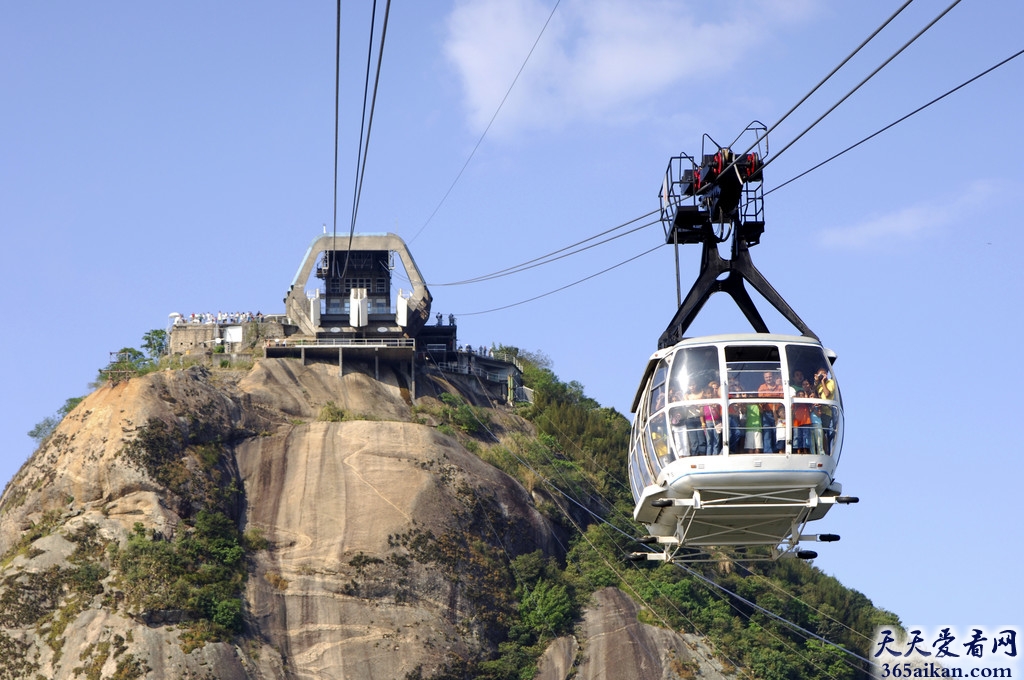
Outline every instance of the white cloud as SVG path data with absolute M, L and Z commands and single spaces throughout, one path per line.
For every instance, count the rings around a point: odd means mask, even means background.
M 498 118 L 503 131 L 525 128 L 557 128 L 573 122 L 629 116 L 651 97 L 686 82 L 706 84 L 751 56 L 776 24 L 800 19 L 807 5 L 779 0 L 743 4 L 742 12 L 725 13 L 713 3 L 681 2 L 677 0 L 562 0 Z M 445 53 L 462 79 L 467 116 L 473 129 L 481 132 L 490 120 L 523 63 L 551 11 L 553 0 L 465 0 L 458 2 L 448 20 Z
M 990 180 L 973 182 L 961 193 L 950 197 L 945 202 L 932 200 L 907 207 L 890 214 L 875 216 L 861 223 L 845 227 L 834 227 L 823 229 L 819 236 L 822 244 L 829 247 L 863 249 L 885 243 L 912 241 L 954 224 L 969 224 L 973 222 L 972 213 L 977 213 L 979 204 L 990 202 L 995 194 L 1002 192 L 997 181 Z

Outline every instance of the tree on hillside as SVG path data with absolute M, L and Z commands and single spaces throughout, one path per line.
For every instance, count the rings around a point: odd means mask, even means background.
M 169 340 L 167 331 L 162 329 L 153 329 L 144 334 L 142 340 L 142 346 L 151 360 L 158 360 L 167 350 Z
M 156 368 L 156 363 L 152 360 L 147 358 L 140 350 L 130 347 L 123 347 L 116 353 L 106 367 L 100 369 L 95 382 L 90 386 L 98 387 L 108 383 L 117 384 L 130 378 L 150 372 Z
M 52 416 L 48 416 L 34 426 L 27 434 L 39 444 L 49 437 L 65 416 L 69 413 L 81 402 L 84 397 L 74 397 L 66 400 L 64 404 Z

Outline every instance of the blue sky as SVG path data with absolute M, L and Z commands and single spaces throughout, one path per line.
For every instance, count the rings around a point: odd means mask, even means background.
M 562 292 L 496 313 L 472 314 L 543 294 L 640 254 L 664 240 L 657 224 L 558 263 L 483 284 L 440 286 L 522 263 L 655 210 L 667 159 L 683 151 L 697 155 L 704 132 L 727 143 L 754 118 L 771 125 L 897 8 L 895 2 L 756 1 L 723 3 L 562 0 L 519 79 L 458 183 L 429 220 L 491 119 L 555 4 L 550 0 L 395 3 L 392 8 L 356 230 L 394 232 L 407 239 L 442 314 L 456 313 L 462 343 L 509 343 L 548 354 L 560 378 L 580 381 L 597 400 L 627 414 L 641 371 L 676 306 L 672 251 L 667 247 Z M 9 479 L 34 449 L 26 431 L 72 396 L 82 395 L 111 352 L 166 324 L 169 312 L 281 311 L 283 297 L 310 240 L 333 223 L 335 4 L 331 3 L 9 3 L 0 12 L 0 195 L 2 300 L 8 322 L 0 354 L 5 380 L 0 478 Z M 839 358 L 836 367 L 847 408 L 847 434 L 838 478 L 862 503 L 833 511 L 819 527 L 844 539 L 821 547 L 816 565 L 911 623 L 927 626 L 1021 626 L 1024 596 L 1013 570 L 1022 560 L 1020 514 L 1014 499 L 1024 466 L 1016 433 L 1024 368 L 1010 356 L 1020 337 L 1022 183 L 1020 58 L 841 158 L 768 196 L 765 235 L 753 261 Z M 1024 6 L 966 0 L 767 168 L 769 190 L 1021 49 Z M 944 8 L 947 2 L 919 0 L 770 135 L 770 152 L 781 149 Z M 347 232 L 352 203 L 370 4 L 345 2 L 342 11 L 342 86 L 338 194 L 339 232 Z M 696 334 L 750 329 L 718 295 L 690 330 Z M 684 289 L 696 274 L 698 248 L 681 252 Z

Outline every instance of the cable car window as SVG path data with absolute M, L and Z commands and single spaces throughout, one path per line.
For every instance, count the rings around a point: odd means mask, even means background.
M 786 410 L 779 348 L 773 345 L 753 345 L 749 346 L 730 346 L 725 348 L 729 401 L 729 427 L 730 453 L 769 453 L 784 452 L 786 447 Z
M 669 401 L 677 403 L 685 400 L 687 392 L 694 387 L 698 392 L 702 392 L 712 381 L 720 384 L 721 380 L 717 347 L 708 347 L 686 348 L 676 351 L 672 358 L 672 377 L 669 383 Z
M 652 450 L 647 441 L 646 427 L 635 427 L 635 431 L 633 434 L 633 448 L 636 452 L 635 458 L 638 460 L 638 468 L 641 472 L 646 485 L 649 485 L 661 469 L 660 465 L 656 466 L 652 464 L 652 458 L 654 463 L 658 463 L 657 459 L 651 453 Z
M 651 418 L 647 429 L 650 438 L 651 450 L 655 455 L 659 467 L 663 467 L 676 459 L 670 449 L 666 430 L 664 414 L 659 414 Z
M 730 397 L 748 398 L 756 396 L 760 387 L 764 382 L 764 375 L 766 371 L 781 376 L 781 366 L 778 346 L 731 346 L 725 348 L 726 359 Z
M 635 496 L 639 497 L 646 486 L 650 486 L 652 481 L 645 464 L 637 455 L 630 456 L 630 480 L 631 488 Z
M 655 372 L 651 384 L 649 412 L 652 414 L 664 408 L 666 395 L 665 390 L 665 381 L 668 369 L 668 365 L 666 360 L 662 359 Z
M 824 455 L 838 455 L 841 448 L 843 420 L 842 412 L 839 407 L 825 404 L 820 404 L 818 413 L 822 421 L 823 439 L 823 447 Z
M 831 412 L 832 420 L 830 425 L 825 427 L 825 432 L 826 440 L 825 442 L 827 454 L 838 457 L 841 449 L 843 437 L 843 417 L 841 408 L 833 406 L 828 408 Z
M 831 369 L 831 364 L 827 359 L 821 347 L 804 345 L 786 345 L 787 362 L 790 373 L 788 381 L 789 389 L 792 396 L 802 389 L 808 398 L 817 398 L 839 402 L 840 398 L 837 384 Z

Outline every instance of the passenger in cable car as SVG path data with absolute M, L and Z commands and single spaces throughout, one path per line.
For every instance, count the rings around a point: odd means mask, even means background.
M 685 419 L 689 449 L 689 455 L 706 455 L 708 451 L 707 443 L 707 436 L 703 424 L 703 408 L 699 405 L 686 406 Z M 684 400 L 691 401 L 703 399 L 704 393 L 695 381 L 691 381 Z
M 801 384 L 799 389 L 803 391 L 806 398 L 813 398 L 817 396 L 816 391 L 809 379 L 804 379 Z
M 656 412 L 662 410 L 665 405 L 665 394 L 663 386 L 659 386 L 654 397 L 654 402 L 652 412 Z
M 721 405 L 714 403 L 706 403 L 703 407 L 704 428 L 707 440 L 707 455 L 716 455 L 722 453 L 722 435 L 723 427 Z M 713 380 L 708 383 L 703 395 L 705 399 L 721 399 L 721 387 L 717 380 Z
M 763 438 L 761 414 L 761 405 L 756 403 L 750 403 L 746 405 L 745 420 L 745 426 L 746 430 L 743 451 L 745 453 L 763 453 Z
M 805 380 L 803 372 L 799 369 L 795 369 L 792 373 L 790 383 L 790 392 L 792 396 L 795 396 L 796 392 L 801 388 Z
M 652 419 L 651 428 L 651 443 L 656 455 L 663 465 L 666 465 L 673 460 L 670 452 L 668 443 L 665 432 L 664 416 Z
M 814 378 L 815 380 L 816 391 L 819 398 L 833 401 L 837 399 L 835 380 L 830 378 L 826 369 L 823 366 L 816 371 Z
M 816 455 L 825 455 L 824 442 L 824 436 L 822 412 L 829 407 L 824 407 L 819 404 L 817 404 L 812 407 L 810 415 L 811 421 L 811 454 Z
M 831 401 L 839 401 L 835 380 L 831 378 L 828 370 L 823 365 L 814 372 L 814 390 L 818 398 Z M 832 407 L 822 407 L 821 415 L 827 453 L 831 456 L 835 433 Z
M 793 403 L 792 410 L 793 415 L 792 424 L 794 436 L 793 449 L 793 453 L 802 454 L 810 453 L 810 447 L 811 405 L 808 403 Z M 807 398 L 807 394 L 802 388 L 796 392 L 796 398 L 803 399 Z
M 738 377 L 734 374 L 730 374 L 728 380 L 728 395 L 730 402 L 728 407 L 729 427 L 729 453 L 741 453 L 744 437 L 744 420 L 745 412 L 741 405 L 731 401 L 738 398 L 742 389 Z
M 775 407 L 773 403 L 765 403 L 761 409 L 761 424 L 763 432 L 763 451 L 768 452 L 776 452 Z M 769 398 L 783 398 L 783 393 L 778 371 L 765 371 L 763 375 L 764 381 L 758 389 L 758 396 Z
M 786 425 L 785 406 L 782 404 L 777 404 L 775 410 L 776 432 L 776 443 L 775 452 L 785 452 L 786 434 Z
M 688 443 L 686 437 L 686 432 L 684 410 L 678 407 L 671 409 L 669 417 L 672 434 L 672 439 L 674 448 L 678 457 L 690 456 Z

